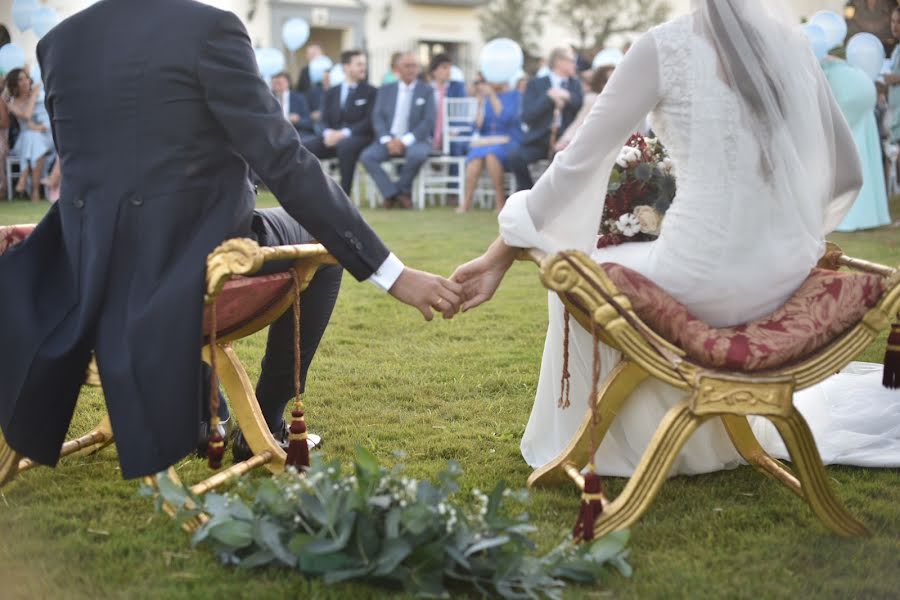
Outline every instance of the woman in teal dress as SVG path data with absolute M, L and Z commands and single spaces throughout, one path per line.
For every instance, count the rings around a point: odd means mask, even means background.
M 848 214 L 839 226 L 837 231 L 851 231 L 874 228 L 891 223 L 888 207 L 887 193 L 885 184 L 879 131 L 874 112 L 877 100 L 875 84 L 864 72 L 841 60 L 828 58 L 821 64 L 834 95 L 854 135 L 863 169 L 863 185 L 857 198 Z
M 502 209 L 506 196 L 504 177 L 507 166 L 506 162 L 509 152 L 519 144 L 521 136 L 521 93 L 517 90 L 509 90 L 505 84 L 478 83 L 476 91 L 480 101 L 475 126 L 476 135 L 472 139 L 466 161 L 466 188 L 462 205 L 457 208 L 458 213 L 466 212 L 471 208 L 476 186 L 484 167 L 488 170 L 495 192 L 497 210 Z

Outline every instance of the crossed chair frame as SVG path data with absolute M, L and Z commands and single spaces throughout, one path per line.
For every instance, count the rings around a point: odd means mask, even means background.
M 256 397 L 254 387 L 233 346 L 234 342 L 264 329 L 284 313 L 294 302 L 294 284 L 289 290 L 245 322 L 228 331 L 218 333 L 214 348 L 208 342 L 202 349 L 203 360 L 210 363 L 211 353 L 215 352 L 218 378 L 229 400 L 230 407 L 253 454 L 249 459 L 235 464 L 190 487 L 192 493 L 199 497 L 252 470 L 263 467 L 275 474 L 284 472 L 286 453 L 270 434 Z M 205 302 L 208 307 L 219 297 L 228 281 L 235 277 L 251 277 L 260 271 L 265 264 L 274 261 L 292 261 L 290 269 L 279 276 L 292 279 L 294 270 L 297 274 L 301 293 L 306 288 L 320 266 L 338 263 L 321 244 L 311 244 L 264 247 L 249 239 L 237 238 L 225 241 L 207 257 Z M 105 415 L 95 428 L 83 436 L 63 443 L 60 457 L 93 454 L 113 443 L 114 439 L 109 417 Z M 11 449 L 4 443 L 0 443 L 0 481 L 5 479 L 3 471 L 14 467 L 19 474 L 39 465 L 25 457 L 10 465 Z M 101 386 L 97 365 L 93 360 L 86 375 L 85 386 Z M 193 531 L 207 518 L 201 514 L 182 525 L 186 530 Z M 163 501 L 162 508 L 173 518 L 180 508 Z M 165 472 L 176 485 L 181 483 L 174 467 Z M 157 477 L 145 477 L 144 482 L 155 489 Z
M 639 318 L 627 297 L 619 291 L 601 267 L 583 253 L 572 251 L 549 256 L 535 249 L 521 251 L 519 259 L 538 263 L 542 283 L 557 294 L 577 322 L 589 332 L 597 328 L 600 340 L 622 352 L 623 360 L 616 366 L 598 391 L 596 423 L 590 410 L 570 443 L 554 460 L 533 472 L 528 480 L 529 487 L 558 484 L 569 478 L 583 491 L 585 481 L 580 469 L 591 461 L 592 436 L 598 446 L 618 413 L 638 385 L 651 376 L 686 392 L 683 400 L 670 409 L 661 421 L 635 471 L 620 494 L 612 501 L 603 496 L 603 512 L 595 522 L 594 537 L 631 526 L 648 510 L 662 486 L 678 453 L 697 428 L 709 419 L 720 419 L 739 454 L 759 471 L 781 483 L 806 502 L 829 530 L 842 536 L 868 535 L 868 529 L 844 508 L 831 489 L 815 441 L 805 420 L 793 405 L 793 392 L 812 386 L 843 368 L 884 331 L 900 309 L 900 270 L 845 256 L 839 247 L 831 243 L 819 267 L 836 270 L 842 266 L 886 277 L 885 291 L 878 304 L 867 312 L 861 321 L 818 352 L 798 362 L 767 372 L 730 372 L 705 368 L 688 358 L 685 351 L 662 338 Z M 793 469 L 768 455 L 757 440 L 747 419 L 751 414 L 767 418 L 776 426 L 790 454 Z

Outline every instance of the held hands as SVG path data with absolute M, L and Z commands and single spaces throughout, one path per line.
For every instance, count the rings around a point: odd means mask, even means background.
M 399 277 L 389 291 L 391 295 L 402 302 L 418 309 L 422 314 L 426 321 L 431 321 L 433 317 L 432 307 L 442 314 L 445 319 L 450 319 L 458 312 L 461 304 L 463 287 L 459 284 L 433 274 L 408 268 L 404 268 Z
M 329 129 L 324 131 L 323 138 L 323 142 L 326 147 L 334 147 L 341 141 L 345 138 L 344 134 L 341 131 Z
M 458 267 L 451 276 L 451 280 L 462 285 L 463 304 L 462 311 L 467 311 L 484 303 L 491 299 L 499 286 L 505 274 L 514 261 L 516 249 L 506 245 L 499 237 L 483 255 Z
M 552 88 L 547 91 L 547 94 L 559 109 L 562 107 L 571 100 L 571 95 L 567 90 L 560 88 Z
M 388 152 L 391 156 L 404 156 L 406 148 L 402 141 L 397 138 L 393 138 L 385 143 L 386 148 Z

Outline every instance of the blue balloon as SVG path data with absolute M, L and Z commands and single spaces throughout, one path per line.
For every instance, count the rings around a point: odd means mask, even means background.
M 285 23 L 282 29 L 282 38 L 287 48 L 292 52 L 296 51 L 308 41 L 310 33 L 310 27 L 306 20 L 299 18 L 292 18 Z
M 31 18 L 31 25 L 36 35 L 40 38 L 47 34 L 50 30 L 58 24 L 59 18 L 55 9 L 45 6 L 43 6 L 34 11 Z
M 810 43 L 813 53 L 820 62 L 827 54 L 829 49 L 826 35 L 823 29 L 818 25 L 807 23 L 801 28 Z
M 885 59 L 884 47 L 879 39 L 872 33 L 862 32 L 854 35 L 848 42 L 846 54 L 848 63 L 866 73 L 872 80 L 876 80 L 880 75 Z
M 23 50 L 14 44 L 5 44 L 0 50 L 0 71 L 4 75 L 16 68 L 23 68 L 25 65 L 25 56 Z
M 328 57 L 323 55 L 324 56 L 319 56 L 312 60 L 309 65 L 309 72 L 311 83 L 318 83 L 322 81 L 325 72 L 332 68 L 333 64 L 332 60 Z
M 256 56 L 260 72 L 265 77 L 270 78 L 284 70 L 285 66 L 285 58 L 281 51 L 274 48 L 264 48 L 256 50 Z
M 34 13 L 39 7 L 37 0 L 14 0 L 12 8 L 12 19 L 18 29 L 23 32 L 32 27 L 32 17 Z
M 616 48 L 604 48 L 596 54 L 592 62 L 592 68 L 597 69 L 603 67 L 616 67 L 624 58 L 624 53 L 620 50 Z
M 480 69 L 486 80 L 491 83 L 506 83 L 522 68 L 524 61 L 524 55 L 519 45 L 513 40 L 506 38 L 497 38 L 488 42 L 482 49 L 479 63 Z
M 342 64 L 335 64 L 329 71 L 329 80 L 330 86 L 337 86 L 342 84 L 346 78 L 345 75 Z
M 826 41 L 829 50 L 843 44 L 847 34 L 847 24 L 843 17 L 834 12 L 825 10 L 817 12 L 810 20 L 809 24 L 817 25 L 825 32 Z

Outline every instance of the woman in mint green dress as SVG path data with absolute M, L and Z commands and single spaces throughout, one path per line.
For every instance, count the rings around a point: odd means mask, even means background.
M 883 168 L 881 146 L 878 128 L 874 113 L 877 100 L 875 84 L 864 72 L 841 60 L 828 59 L 821 63 L 833 93 L 851 129 L 857 145 L 863 169 L 863 186 L 850 211 L 838 227 L 837 231 L 851 231 L 873 228 L 891 224 Z

